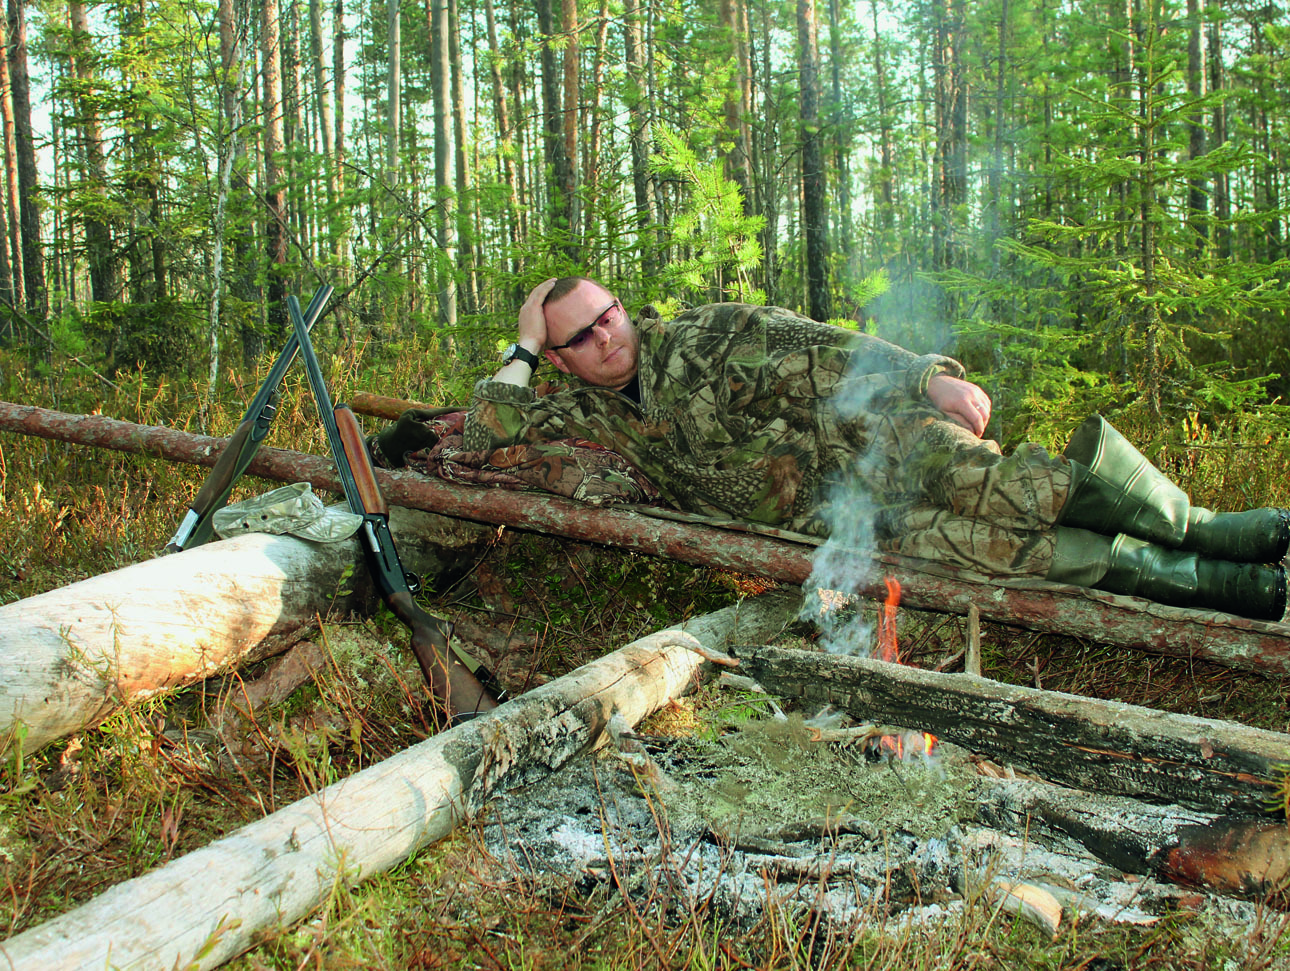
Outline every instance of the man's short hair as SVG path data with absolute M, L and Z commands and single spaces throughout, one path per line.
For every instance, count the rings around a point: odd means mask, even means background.
M 551 302 L 559 300 L 571 293 L 582 282 L 586 282 L 601 286 L 595 281 L 583 276 L 567 276 L 558 279 L 544 299 L 543 306 Z

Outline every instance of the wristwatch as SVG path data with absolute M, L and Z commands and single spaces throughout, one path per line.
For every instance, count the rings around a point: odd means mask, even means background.
M 540 361 L 540 357 L 519 344 L 513 342 L 505 348 L 501 359 L 503 365 L 507 365 L 518 359 L 528 364 L 532 370 L 536 370 Z

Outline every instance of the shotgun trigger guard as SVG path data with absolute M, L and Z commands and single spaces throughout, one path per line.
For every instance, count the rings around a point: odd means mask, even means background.
M 422 585 L 421 579 L 419 575 L 412 572 L 404 571 L 404 578 L 410 593 L 415 595 L 420 592 Z

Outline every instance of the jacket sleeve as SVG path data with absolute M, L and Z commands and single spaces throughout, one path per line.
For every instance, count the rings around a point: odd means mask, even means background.
M 809 361 L 808 370 L 817 371 L 812 381 L 831 380 L 835 383 L 848 379 L 882 379 L 884 383 L 901 388 L 909 397 L 925 397 L 930 378 L 942 373 L 964 378 L 965 370 L 957 360 L 940 354 L 916 354 L 881 338 L 818 322 L 783 308 L 762 308 L 759 313 L 765 326 L 767 351 L 779 360 L 781 368 L 792 369 L 795 362 Z M 831 389 L 819 388 L 825 394 L 833 393 Z
M 463 440 L 464 448 L 472 451 L 488 449 L 537 440 L 543 437 L 540 433 L 543 416 L 536 407 L 537 398 L 532 388 L 514 385 L 482 378 L 475 386 L 470 410 L 465 418 Z
M 626 399 L 615 400 L 616 393 L 606 389 L 586 387 L 566 387 L 559 390 L 518 386 L 483 378 L 475 384 L 471 408 L 464 421 L 463 445 L 467 450 L 483 450 L 515 444 L 544 442 L 572 438 L 586 439 L 613 449 L 619 441 L 621 427 L 630 417 Z

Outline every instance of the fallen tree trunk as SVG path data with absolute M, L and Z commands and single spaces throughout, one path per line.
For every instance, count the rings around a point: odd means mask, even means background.
M 873 569 L 864 571 L 871 579 L 852 592 L 882 600 L 888 594 L 882 579 L 889 576 L 902 584 L 901 604 L 907 608 L 965 615 L 976 605 L 982 619 L 1170 656 L 1199 659 L 1277 677 L 1290 676 L 1290 625 L 1245 619 L 1225 614 L 1179 609 L 1139 599 L 1034 580 L 1000 580 L 907 558 L 880 556 Z M 594 507 L 557 497 L 451 483 L 408 472 L 377 471 L 378 480 L 388 503 L 460 518 L 504 525 L 661 556 L 688 563 L 722 568 L 800 585 L 810 578 L 814 546 L 731 529 L 658 518 L 628 509 Z M 0 401 L 0 430 L 143 454 L 200 465 L 214 465 L 224 440 L 94 416 L 77 416 Z M 315 487 L 340 491 L 331 461 L 321 457 L 262 447 L 248 472 L 279 481 L 310 481 Z
M 19 743 L 27 752 L 95 723 L 120 706 L 209 677 L 283 650 L 323 613 L 369 608 L 377 601 L 366 571 L 353 569 L 359 554 L 356 540 L 321 545 L 289 536 L 249 534 L 137 564 L 0 607 L 0 754 Z M 433 578 L 467 566 L 488 540 L 488 529 L 399 508 L 392 516 L 392 526 L 406 567 Z
M 690 687 L 699 676 L 702 658 L 691 646 L 719 652 L 734 640 L 773 636 L 791 616 L 798 597 L 771 594 L 646 637 L 503 705 L 494 712 L 429 739 L 144 876 L 120 884 L 85 905 L 0 944 L 0 963 L 17 968 L 209 968 L 223 963 L 264 937 L 294 922 L 324 901 L 339 882 L 356 881 L 387 869 L 444 836 L 496 794 L 549 775 L 577 755 L 601 743 L 611 716 L 633 725 Z
M 1134 799 L 1063 788 L 1035 780 L 1000 780 L 978 795 L 977 816 L 982 822 L 1039 838 L 1046 833 L 1072 838 L 1104 862 L 1126 873 L 1149 875 L 1166 882 L 1260 900 L 1284 888 L 1290 878 L 1290 831 L 1284 820 L 1218 816 L 1172 806 L 1155 806 Z
M 832 704 L 865 721 L 889 724 L 930 733 L 996 760 L 1023 766 L 1046 779 L 1083 789 L 1222 812 L 1262 813 L 1283 773 L 1277 766 L 1290 761 L 1290 736 L 1237 724 L 1002 683 L 970 675 L 941 673 L 873 659 L 775 647 L 745 646 L 738 649 L 741 672 L 754 678 L 768 691 L 815 705 Z

